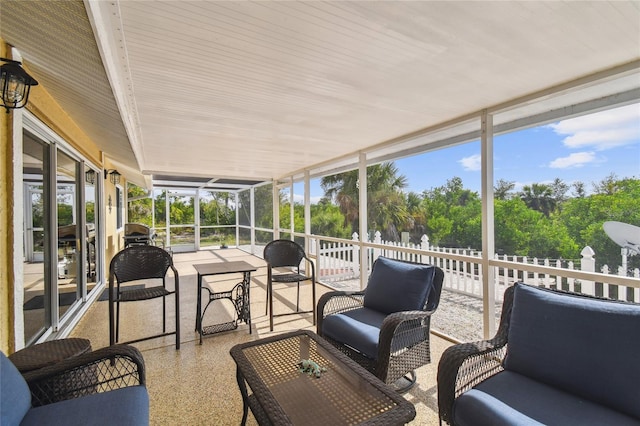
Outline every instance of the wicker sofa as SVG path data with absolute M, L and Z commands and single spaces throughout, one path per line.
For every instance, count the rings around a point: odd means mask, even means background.
M 491 340 L 455 345 L 445 350 L 438 367 L 438 400 L 440 420 L 455 425 L 593 425 L 640 425 L 640 305 L 545 289 L 517 283 L 505 292 L 501 321 L 497 335 Z
M 149 425 L 149 399 L 145 383 L 145 374 L 143 358 L 138 350 L 133 347 L 124 345 L 115 345 L 67 359 L 53 365 L 29 372 L 22 375 L 4 353 L 0 352 L 0 425 L 63 425 L 67 426 L 82 425 Z

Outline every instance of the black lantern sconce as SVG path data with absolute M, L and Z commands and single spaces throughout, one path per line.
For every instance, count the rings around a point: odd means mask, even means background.
M 105 168 L 105 172 L 104 177 L 106 179 L 108 174 L 110 182 L 115 185 L 120 183 L 120 178 L 121 174 L 115 169 L 110 169 L 106 170 Z
M 90 169 L 85 172 L 85 181 L 90 184 L 95 184 L 96 178 L 96 173 L 94 170 Z
M 23 108 L 27 103 L 31 86 L 38 85 L 38 82 L 27 73 L 21 66 L 21 62 L 16 61 L 4 58 L 0 58 L 5 63 L 0 66 L 0 87 L 2 98 L 2 106 L 5 107 L 7 113 L 12 109 Z

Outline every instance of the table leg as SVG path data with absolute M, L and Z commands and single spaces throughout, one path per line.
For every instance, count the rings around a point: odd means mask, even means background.
M 245 300 L 246 306 L 245 306 L 247 318 L 247 322 L 249 327 L 249 333 L 252 333 L 251 317 L 250 304 L 250 277 L 251 271 L 244 272 L 244 278 L 243 280 L 245 289 L 245 293 L 246 297 Z
M 242 396 L 243 402 L 243 415 L 241 423 L 241 426 L 245 426 L 247 421 L 249 405 L 248 402 L 248 395 L 245 381 L 239 367 L 237 367 L 236 375 L 238 386 L 240 390 Z
M 200 344 L 202 344 L 202 329 L 201 306 L 201 302 L 202 280 L 202 275 L 198 273 L 197 296 L 196 319 L 196 330 L 200 336 Z

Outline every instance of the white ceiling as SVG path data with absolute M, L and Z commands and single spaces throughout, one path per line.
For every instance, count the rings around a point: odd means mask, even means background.
M 531 2 L 331 1 L 327 2 L 127 1 L 84 1 L 64 2 L 2 2 L 0 35 L 20 50 L 28 68 L 107 154 L 132 173 L 137 169 L 146 174 L 261 180 L 278 178 L 334 161 L 414 132 L 501 105 L 507 106 L 503 119 L 514 119 L 640 87 L 640 3 L 636 1 L 560 2 Z M 583 91 L 558 92 L 561 96 L 544 96 L 510 109 L 511 101 L 565 84 L 598 73 L 607 79 L 584 78 Z M 73 79 L 81 79 L 79 88 L 72 89 Z M 621 66 L 624 73 L 606 73 Z

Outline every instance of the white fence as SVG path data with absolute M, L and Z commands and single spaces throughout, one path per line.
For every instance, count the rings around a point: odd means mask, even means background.
M 374 261 L 381 255 L 387 257 L 437 265 L 445 272 L 444 289 L 479 298 L 482 298 L 482 269 L 480 252 L 468 249 L 436 247 L 430 247 L 427 235 L 423 235 L 420 245 L 408 243 L 388 242 L 382 241 L 380 233 L 376 232 L 373 243 L 386 246 L 385 248 L 367 248 L 367 275 Z M 564 276 L 538 272 L 528 272 L 523 269 L 513 268 L 501 268 L 495 267 L 495 300 L 501 300 L 506 286 L 518 281 L 605 297 L 626 300 L 640 301 L 640 289 L 589 281 L 582 281 Z M 352 285 L 359 289 L 358 281 L 360 270 L 360 258 L 358 240 L 358 234 L 354 233 L 352 237 L 353 243 L 321 241 L 316 266 L 318 279 L 328 284 L 337 286 L 344 281 L 353 281 Z M 557 260 L 543 259 L 504 255 L 496 255 L 495 259 L 525 264 L 576 270 L 574 261 L 564 262 Z M 468 261 L 448 259 L 436 255 L 412 253 L 397 250 L 399 247 L 420 250 L 429 250 L 433 252 L 461 255 L 478 259 L 478 261 Z M 591 248 L 586 247 L 581 252 L 580 271 L 595 272 L 595 254 Z M 616 275 L 627 276 L 625 268 L 619 267 L 615 269 Z M 608 266 L 604 266 L 600 272 L 607 274 L 614 274 Z M 640 278 L 640 270 L 636 269 L 632 272 L 633 277 Z M 316 245 L 312 244 L 314 255 Z

